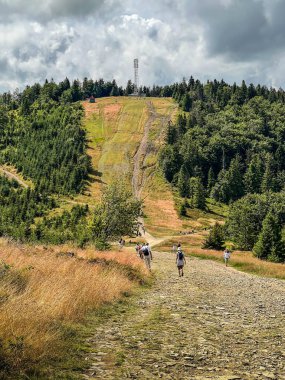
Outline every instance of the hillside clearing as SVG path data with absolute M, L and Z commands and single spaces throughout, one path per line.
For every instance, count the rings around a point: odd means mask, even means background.
M 179 108 L 170 98 L 154 98 L 138 99 L 127 97 L 110 97 L 97 99 L 95 105 L 87 102 L 82 103 L 85 110 L 85 124 L 88 142 L 88 153 L 91 158 L 93 170 L 85 194 L 75 197 L 74 202 L 83 203 L 94 205 L 100 197 L 102 185 L 109 183 L 115 178 L 122 177 L 127 178 L 136 188 L 135 193 L 144 199 L 145 224 L 152 234 L 162 236 L 173 230 L 179 231 L 182 227 L 182 223 L 177 214 L 171 188 L 162 177 L 157 166 L 157 162 L 159 147 L 163 144 L 167 126 L 170 120 L 174 120 Z

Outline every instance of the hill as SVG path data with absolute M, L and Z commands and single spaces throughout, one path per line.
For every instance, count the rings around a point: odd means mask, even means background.
M 181 347 L 181 336 L 176 335 L 178 318 L 182 317 L 179 328 L 196 339 L 199 356 L 193 354 L 193 346 L 188 339 L 183 352 L 181 378 L 190 373 L 198 379 L 215 371 L 219 379 L 239 372 L 241 378 L 248 378 L 247 364 L 235 365 L 237 358 L 244 357 L 235 339 L 227 341 L 234 358 L 226 369 L 215 353 L 226 348 L 218 341 L 216 331 L 219 321 L 225 326 L 230 321 L 229 334 L 237 334 L 246 340 L 242 330 L 248 316 L 242 307 L 236 309 L 234 304 L 237 297 L 242 304 L 247 302 L 247 295 L 240 297 L 246 283 L 254 292 L 247 311 L 254 316 L 264 302 L 274 314 L 275 327 L 280 335 L 278 301 L 283 293 L 284 265 L 263 260 L 259 257 L 281 262 L 283 249 L 282 230 L 285 218 L 284 205 L 284 164 L 282 160 L 284 99 L 284 91 L 248 86 L 232 86 L 216 81 L 203 84 L 190 78 L 189 82 L 184 81 L 164 88 L 148 89 L 146 98 L 124 97 L 131 89 L 117 88 L 114 82 L 95 81 L 50 83 L 29 87 L 16 97 L 5 93 L 0 98 L 0 143 L 1 147 L 0 204 L 1 263 L 0 268 L 0 343 L 1 375 L 12 378 L 19 374 L 33 378 L 78 378 L 96 355 L 96 362 L 84 376 L 90 377 L 103 373 L 126 378 L 130 373 L 129 363 L 137 344 L 146 354 L 136 356 L 134 376 L 151 377 L 149 363 L 163 341 L 170 350 L 162 353 L 161 360 L 169 364 L 154 371 L 158 375 L 170 373 Z M 154 247 L 154 271 L 159 279 L 153 289 L 134 303 L 132 298 L 125 300 L 138 286 L 149 282 L 150 275 L 139 258 L 134 256 L 134 243 L 147 239 Z M 176 297 L 182 286 L 174 273 L 174 258 L 169 255 L 170 248 L 180 241 L 191 265 L 190 278 L 183 278 L 188 297 Z M 235 250 L 229 265 L 265 277 L 275 277 L 281 280 L 262 279 L 221 268 L 221 250 L 226 244 Z M 274 346 L 271 338 L 262 339 L 267 333 L 262 326 L 270 331 L 269 314 L 267 310 L 261 319 L 252 325 L 259 335 L 259 346 L 267 351 Z M 120 251 L 114 244 L 108 252 L 103 250 L 124 235 L 127 245 Z M 269 365 L 264 376 L 282 373 L 275 350 L 270 357 L 280 368 L 273 373 Z M 256 374 L 264 357 L 255 353 L 251 371 Z M 208 366 L 204 342 L 209 347 L 216 346 L 208 355 L 216 364 L 215 369 Z M 105 346 L 106 339 L 100 335 L 101 327 L 104 334 L 116 337 L 116 343 Z M 147 231 L 143 236 L 136 237 L 139 222 L 143 222 Z M 95 104 L 83 100 L 95 91 L 98 97 Z M 120 342 L 118 322 L 127 333 L 124 342 Z M 209 311 L 212 316 L 206 320 L 205 332 L 198 327 Z M 224 307 L 227 299 L 229 303 L 227 314 L 214 312 Z M 271 300 L 267 288 L 277 290 L 277 297 Z M 218 297 L 212 297 L 213 288 L 223 297 L 222 307 Z M 183 326 L 185 318 L 191 322 L 185 331 Z M 141 204 L 136 198 L 143 200 L 143 220 L 141 213 Z M 219 239 L 215 239 L 214 230 L 220 230 Z M 242 316 L 234 327 L 235 315 Z M 95 332 L 97 346 L 90 337 Z M 209 337 L 216 333 L 214 343 Z M 256 258 L 250 251 L 253 247 Z M 142 317 L 138 324 L 135 319 Z

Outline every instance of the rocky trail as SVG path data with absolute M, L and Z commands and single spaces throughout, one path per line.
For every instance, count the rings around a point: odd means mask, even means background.
M 187 258 L 184 277 L 179 278 L 175 266 L 175 256 L 171 253 L 162 253 L 154 252 L 153 268 L 156 276 L 155 284 L 140 297 L 132 300 L 132 310 L 110 317 L 103 325 L 99 325 L 90 340 L 93 366 L 83 375 L 87 379 L 190 379 L 196 380 L 213 379 L 227 380 L 268 379 L 285 379 L 285 281 L 258 277 L 240 272 L 212 261 Z

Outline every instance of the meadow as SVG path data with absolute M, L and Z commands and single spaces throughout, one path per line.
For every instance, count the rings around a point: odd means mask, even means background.
M 134 287 L 147 281 L 148 276 L 142 263 L 133 253 L 112 251 L 104 252 L 97 252 L 91 248 L 86 250 L 75 250 L 68 246 L 50 247 L 21 245 L 1 240 L 0 285 L 0 359 L 1 363 L 0 372 L 1 378 L 14 378 L 15 374 L 25 376 L 35 376 L 35 378 L 54 378 L 49 371 L 49 364 L 53 361 L 56 368 L 56 362 L 68 361 L 68 355 L 71 348 L 75 351 L 75 346 L 78 342 L 73 330 L 84 321 L 90 312 L 94 312 L 104 305 L 111 303 L 130 293 Z

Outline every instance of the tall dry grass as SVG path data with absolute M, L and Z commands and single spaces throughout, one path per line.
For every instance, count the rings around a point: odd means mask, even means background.
M 85 253 L 82 249 L 78 254 L 81 258 L 68 257 L 64 252 L 59 253 L 60 249 L 45 250 L 38 248 L 12 246 L 2 242 L 0 249 L 0 257 L 5 263 L 0 266 L 0 361 L 6 365 L 7 369 L 18 372 L 27 370 L 59 356 L 61 351 L 64 347 L 63 334 L 63 326 L 83 319 L 87 312 L 98 307 L 104 303 L 113 301 L 132 288 L 133 283 L 124 267 L 133 268 L 142 278 L 145 274 L 145 270 L 141 262 L 133 255 L 127 252 L 114 252 L 100 253 L 90 250 Z M 96 261 L 91 262 L 83 258 L 98 257 L 111 265 L 102 265 Z

